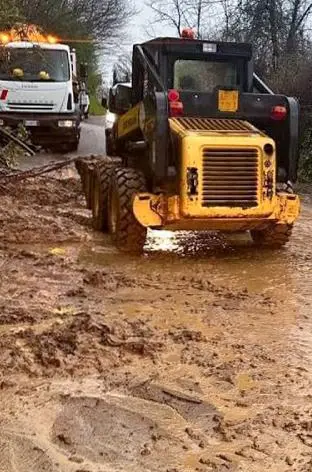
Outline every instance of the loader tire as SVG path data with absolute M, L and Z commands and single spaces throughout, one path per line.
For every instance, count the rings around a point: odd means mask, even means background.
M 109 156 L 115 156 L 116 154 L 116 150 L 114 145 L 114 141 L 113 137 L 112 130 L 108 129 L 105 130 L 106 140 L 106 155 Z
M 90 210 L 92 210 L 93 202 L 93 198 L 94 178 L 94 167 L 95 169 L 94 163 L 88 165 L 85 176 L 85 193 L 86 197 L 87 207 Z
M 128 252 L 141 253 L 143 250 L 146 238 L 147 228 L 142 226 L 136 219 L 133 213 L 133 209 L 132 205 L 135 194 L 146 191 L 146 184 L 144 174 L 134 169 L 128 168 L 116 168 L 113 173 L 111 180 L 111 184 L 109 192 L 109 229 L 113 241 L 120 250 Z
M 98 161 L 95 166 L 93 173 L 92 204 L 92 208 L 93 226 L 95 230 L 102 231 L 106 231 L 108 228 L 108 194 L 110 186 L 110 181 L 116 164 L 110 162 L 104 161 L 105 162 Z
M 86 200 L 86 205 L 89 210 L 92 208 L 92 189 L 93 181 L 92 183 L 93 175 L 93 165 L 87 162 L 82 160 L 80 162 L 79 159 L 76 163 L 76 168 L 80 176 L 82 185 L 82 189 Z
M 255 230 L 251 231 L 251 235 L 254 242 L 257 246 L 260 246 L 274 249 L 278 249 L 286 245 L 289 241 L 292 233 L 293 225 L 291 224 L 273 224 L 273 225 L 263 230 Z

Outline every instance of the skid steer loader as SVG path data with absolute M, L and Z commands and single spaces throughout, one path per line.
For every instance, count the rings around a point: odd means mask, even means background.
M 120 163 L 104 159 L 94 163 L 87 196 L 92 212 L 96 229 L 109 231 L 118 247 L 124 250 L 139 251 L 143 249 L 148 227 L 155 229 L 234 232 L 249 231 L 256 245 L 279 248 L 289 241 L 293 225 L 299 214 L 299 199 L 292 189 L 297 177 L 299 104 L 294 98 L 274 94 L 254 72 L 252 50 L 249 44 L 170 38 L 158 38 L 133 47 L 133 63 L 132 84 L 115 84 L 109 96 L 109 109 L 117 118 L 110 132 L 109 151 L 120 158 Z

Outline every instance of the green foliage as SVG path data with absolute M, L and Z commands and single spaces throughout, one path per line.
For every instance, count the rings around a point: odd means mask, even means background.
M 0 150 L 0 169 L 6 168 L 8 169 L 13 168 L 16 164 L 18 158 L 25 155 L 25 151 L 19 145 L 12 141 L 4 139 L 4 136 L 1 135 L 0 138 L 1 143 Z M 25 142 L 27 142 L 28 138 L 28 134 L 25 128 L 21 124 L 14 134 L 16 137 Z M 12 131 L 9 127 L 5 128 L 7 132 L 12 133 Z
M 95 95 L 90 95 L 90 109 L 89 111 L 90 115 L 100 116 L 105 115 L 106 110 L 102 107 L 97 98 Z
M 0 9 L 1 13 L 0 18 L 0 30 L 6 30 L 10 28 L 15 24 L 24 20 L 22 13 L 18 7 L 18 2 L 15 0 L 0 0 Z
M 95 71 L 89 70 L 88 79 L 88 88 L 90 95 L 96 95 L 99 87 L 101 85 L 102 79 L 101 81 L 101 76 Z
M 312 116 L 311 112 L 306 111 L 303 115 L 302 124 L 302 131 L 300 151 L 299 172 L 299 180 L 302 182 L 312 182 Z

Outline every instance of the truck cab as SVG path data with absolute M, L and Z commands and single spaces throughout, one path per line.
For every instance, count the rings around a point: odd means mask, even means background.
M 19 41 L 14 40 L 2 44 L 0 52 L 0 125 L 13 127 L 21 124 L 29 131 L 33 144 L 54 150 L 72 151 L 77 149 L 80 136 L 80 119 L 76 104 L 77 100 L 73 85 L 74 72 L 72 54 L 68 45 L 45 41 L 36 42 L 27 40 Z

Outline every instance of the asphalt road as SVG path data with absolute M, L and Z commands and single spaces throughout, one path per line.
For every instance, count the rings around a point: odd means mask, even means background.
M 19 163 L 19 167 L 22 171 L 33 167 L 47 164 L 55 161 L 62 160 L 66 157 L 101 155 L 106 153 L 105 144 L 105 117 L 91 117 L 82 123 L 81 136 L 79 147 L 77 152 L 65 154 L 49 153 L 45 152 L 39 153 L 34 156 L 26 158 Z

